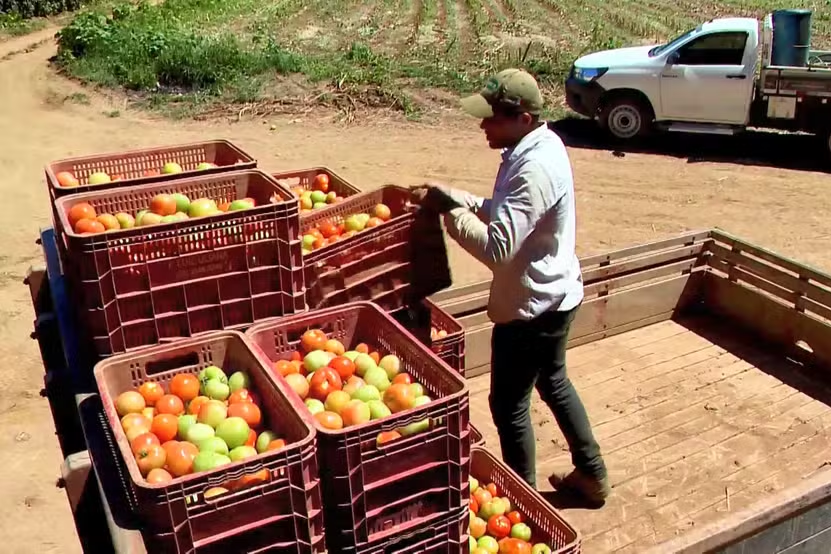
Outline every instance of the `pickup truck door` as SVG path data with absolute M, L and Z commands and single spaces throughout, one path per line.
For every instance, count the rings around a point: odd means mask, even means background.
M 666 56 L 667 61 L 660 74 L 661 119 L 670 120 L 733 124 L 746 124 L 754 83 L 755 59 L 756 46 L 754 37 L 750 37 L 746 31 L 718 31 L 700 35 L 677 48 Z

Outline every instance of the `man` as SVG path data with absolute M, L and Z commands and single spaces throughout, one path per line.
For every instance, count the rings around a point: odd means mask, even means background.
M 480 93 L 461 100 L 464 111 L 482 120 L 480 125 L 491 148 L 503 150 L 492 199 L 482 198 L 432 182 L 412 189 L 414 202 L 437 207 L 443 213 L 448 233 L 467 251 L 493 271 L 488 312 L 493 321 L 490 408 L 498 432 L 504 461 L 532 486 L 536 487 L 535 439 L 530 417 L 530 398 L 534 386 L 553 413 L 569 445 L 575 470 L 566 475 L 552 475 L 549 480 L 554 488 L 581 494 L 588 503 L 602 505 L 609 492 L 606 469 L 582 402 L 566 374 L 566 349 L 569 327 L 583 299 L 583 282 L 575 248 L 575 204 L 571 166 L 562 140 L 539 119 L 544 102 L 535 78 L 520 69 L 507 69 L 489 79 Z

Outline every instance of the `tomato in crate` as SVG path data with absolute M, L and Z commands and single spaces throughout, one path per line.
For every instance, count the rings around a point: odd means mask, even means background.
M 63 159 L 52 162 L 45 167 L 46 182 L 52 207 L 56 234 L 61 234 L 62 230 L 60 218 L 55 206 L 56 199 L 67 195 L 150 183 L 193 176 L 256 168 L 257 162 L 239 147 L 226 140 L 211 140 L 194 143 L 159 146 L 127 151 L 103 153 Z
M 242 334 L 232 331 L 220 331 L 166 345 L 159 345 L 112 357 L 97 364 L 94 373 L 105 414 L 116 447 L 109 455 L 122 458 L 128 474 L 126 482 L 132 507 L 141 524 L 148 551 L 176 553 L 266 550 L 288 554 L 323 552 L 324 534 L 314 430 L 298 413 L 299 403 L 275 386 L 268 371 Z
M 64 246 L 63 264 L 68 283 L 77 299 L 78 319 L 95 356 L 103 356 L 218 329 L 241 328 L 261 319 L 289 314 L 305 309 L 305 289 L 300 251 L 298 211 L 291 194 L 262 171 L 248 169 L 141 186 L 85 193 L 59 198 L 55 204 L 65 231 L 55 239 Z M 118 222 L 118 228 L 85 231 L 77 227 L 84 222 L 99 221 L 106 213 Z
M 449 286 L 451 279 L 444 236 L 438 215 L 424 210 L 408 211 L 409 190 L 396 186 L 384 186 L 377 190 L 360 193 L 328 208 L 301 217 L 303 255 L 307 287 L 307 304 L 312 308 L 336 306 L 355 301 L 372 301 L 389 311 L 419 300 Z
M 578 554 L 581 550 L 581 538 L 579 532 L 572 526 L 549 504 L 518 475 L 482 447 L 475 447 L 471 450 L 470 471 L 470 489 L 469 508 L 474 515 L 469 516 L 469 547 L 472 552 L 476 547 L 489 551 L 499 547 L 501 552 L 525 552 L 567 554 Z
M 254 325 L 246 332 L 265 360 L 273 365 L 272 374 L 276 384 L 305 403 L 304 415 L 317 429 L 328 548 L 337 552 L 372 552 L 381 544 L 446 519 L 467 502 L 470 439 L 468 393 L 465 381 L 379 307 L 373 303 L 357 302 L 334 308 L 318 310 Z
M 313 168 L 272 173 L 274 178 L 293 193 L 298 199 L 301 222 L 305 220 L 310 214 L 323 211 L 361 192 L 362 191 L 326 167 Z

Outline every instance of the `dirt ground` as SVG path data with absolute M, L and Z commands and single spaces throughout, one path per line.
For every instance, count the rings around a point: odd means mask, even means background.
M 39 228 L 51 224 L 42 167 L 49 161 L 67 156 L 218 137 L 229 138 L 254 155 L 265 170 L 326 164 L 365 190 L 388 183 L 411 185 L 428 179 L 448 181 L 486 195 L 496 172 L 500 156 L 487 148 L 474 121 L 454 119 L 438 125 L 373 120 L 346 127 L 333 123 L 329 115 L 232 122 L 178 122 L 155 119 L 88 91 L 72 97 L 83 89 L 52 74 L 46 61 L 54 54 L 51 30 L 0 44 L 0 194 L 8 200 L 0 203 L 2 262 L 0 273 L 0 324 L 4 329 L 0 355 L 7 362 L 0 378 L 0 485 L 5 498 L 0 530 L 5 552 L 73 552 L 80 551 L 65 493 L 54 486 L 61 458 L 47 402 L 37 395 L 43 384 L 43 369 L 35 341 L 29 339 L 34 315 L 23 279 L 29 265 L 42 263 L 35 239 Z M 829 176 L 824 172 L 764 167 L 757 163 L 706 162 L 692 155 L 614 154 L 606 149 L 570 148 L 575 173 L 579 214 L 579 248 L 582 255 L 670 236 L 687 230 L 717 226 L 806 263 L 831 270 L 831 239 Z M 487 278 L 487 271 L 452 247 L 455 283 L 464 283 Z

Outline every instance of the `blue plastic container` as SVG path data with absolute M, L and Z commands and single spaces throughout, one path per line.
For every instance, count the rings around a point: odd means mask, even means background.
M 781 66 L 804 67 L 808 65 L 808 61 L 811 39 L 811 25 L 812 11 L 804 9 L 795 9 L 793 10 L 779 10 L 772 12 L 773 34 L 771 57 L 771 63 L 775 66 Z

